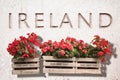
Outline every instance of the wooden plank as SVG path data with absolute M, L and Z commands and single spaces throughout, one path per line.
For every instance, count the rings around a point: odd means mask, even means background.
M 43 71 L 43 73 L 58 73 L 58 74 L 62 73 L 67 74 L 71 73 L 75 73 L 75 70 L 73 69 L 59 69 L 49 68 L 51 69 L 44 68 Z
M 94 67 L 98 68 L 99 66 L 99 64 L 95 63 L 78 63 L 77 62 L 76 67 Z
M 45 62 L 44 61 L 43 66 L 66 66 L 75 67 L 75 63 L 71 62 L 72 63 L 64 62 Z
M 25 59 L 24 61 L 13 59 L 12 58 L 12 62 L 39 62 L 39 58 L 36 58 L 32 59 Z
M 101 70 L 99 69 L 76 69 L 75 73 L 78 74 L 101 74 Z
M 40 74 L 40 68 L 39 70 L 40 64 L 40 59 L 39 58 L 35 58 L 33 59 L 26 59 L 23 61 L 18 60 L 14 59 L 12 59 L 12 69 L 13 67 L 12 73 L 15 74 L 19 75 L 23 75 L 26 74 L 24 75 L 35 74 Z
M 39 67 L 40 66 L 39 63 L 35 63 L 37 64 L 12 64 L 12 67 L 15 68 L 26 68 L 35 67 Z
M 40 69 L 37 69 L 33 70 L 12 70 L 12 74 L 22 75 L 27 74 L 25 75 L 32 74 L 39 74 L 40 73 Z
M 84 61 L 88 62 L 86 61 L 93 62 L 98 62 L 98 58 L 76 58 L 76 61 L 83 61 L 86 62 Z
M 68 61 L 74 61 L 76 59 L 74 58 L 55 58 L 52 56 L 43 56 L 43 60 L 58 60 L 65 61 L 63 60 Z

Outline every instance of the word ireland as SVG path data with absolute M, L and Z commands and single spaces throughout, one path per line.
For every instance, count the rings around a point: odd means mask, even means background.
M 80 13 L 74 13 L 74 15 L 73 15 L 69 13 L 35 13 L 31 15 L 28 13 L 19 13 L 15 14 L 13 13 L 9 13 L 8 17 L 9 19 L 9 29 L 11 29 L 15 27 L 20 28 L 33 28 L 31 27 L 38 28 L 47 28 L 45 27 L 54 28 L 65 28 L 63 27 L 72 28 L 76 27 L 78 28 L 85 27 L 92 28 L 95 24 L 100 28 L 105 28 L 109 27 L 112 23 L 112 19 L 113 19 L 111 14 L 107 13 L 97 13 L 99 14 L 91 13 L 87 13 L 87 15 Z

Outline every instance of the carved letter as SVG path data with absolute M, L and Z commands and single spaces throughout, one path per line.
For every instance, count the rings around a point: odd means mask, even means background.
M 68 14 L 66 12 L 65 14 L 60 25 L 60 27 L 61 27 L 63 23 L 69 23 L 71 28 L 73 27 L 69 18 Z M 67 21 L 64 20 L 67 19 Z
M 24 13 L 19 13 L 19 28 L 21 28 L 21 22 L 24 22 L 27 27 L 29 28 L 29 26 L 27 22 L 26 23 L 27 15 Z M 21 20 L 21 16 L 24 16 L 23 20 L 22 18 Z
M 50 27 L 53 28 L 57 28 L 59 26 L 52 25 L 53 23 L 52 19 L 53 21 L 52 13 L 50 13 Z
M 38 26 L 37 22 L 41 21 L 45 21 L 42 19 L 38 19 L 38 16 L 42 15 L 43 17 L 44 13 L 36 13 L 35 16 L 35 27 L 38 28 L 43 28 L 45 26 Z
M 13 28 L 12 27 L 11 24 L 12 20 L 11 22 L 11 17 L 12 13 L 9 13 L 9 29 Z
M 112 16 L 110 14 L 106 13 L 100 13 L 99 16 L 99 27 L 103 28 L 106 27 L 110 26 L 112 22 Z M 103 16 L 108 16 L 109 18 L 109 23 L 105 25 L 105 23 L 103 26 L 102 22 Z
M 92 20 L 91 19 L 92 13 L 89 13 L 89 22 L 80 14 L 82 13 L 78 13 L 78 26 L 80 29 L 80 19 L 81 17 L 90 28 L 91 26 Z

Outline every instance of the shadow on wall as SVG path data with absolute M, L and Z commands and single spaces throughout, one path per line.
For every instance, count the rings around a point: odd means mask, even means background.
M 112 56 L 115 57 L 113 58 L 117 58 L 116 49 L 113 44 L 111 44 L 112 46 L 111 45 L 112 50 L 112 54 L 113 53 L 111 57 L 110 55 L 107 55 L 106 57 L 107 61 L 105 63 L 101 63 L 101 74 L 49 74 L 49 76 L 74 76 L 72 77 L 78 76 L 91 77 L 106 77 L 107 75 L 106 71 L 107 73 L 107 65 L 110 65 L 111 63 L 110 59 L 111 59 Z M 33 77 L 46 77 L 45 74 L 44 72 L 43 74 L 43 59 L 41 59 L 40 62 L 40 74 L 38 75 L 18 75 L 18 78 L 22 78 Z M 40 37 L 39 39 L 42 41 L 44 40 Z
M 116 50 L 117 50 L 115 46 L 114 48 L 114 44 L 109 42 L 111 45 L 112 55 L 107 55 L 106 58 L 107 61 L 105 63 L 101 63 L 101 68 L 102 76 L 106 77 L 107 75 L 106 71 L 107 73 L 107 65 L 110 65 L 111 64 L 111 60 L 110 62 L 112 56 L 115 58 L 117 58 Z
M 38 36 L 37 40 L 38 38 L 38 41 L 42 42 L 43 40 L 41 36 Z

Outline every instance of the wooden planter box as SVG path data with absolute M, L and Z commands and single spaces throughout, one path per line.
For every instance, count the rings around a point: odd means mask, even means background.
M 12 59 L 12 67 L 13 71 L 12 69 L 12 74 L 23 75 L 37 74 L 40 74 L 40 59 L 39 58 L 35 58 L 33 59 L 26 59 L 23 61 L 19 61 L 15 59 Z
M 96 58 L 76 58 L 76 67 L 75 71 L 76 69 L 75 73 L 78 74 L 101 74 L 101 68 L 100 61 Z
M 62 73 L 66 74 L 67 73 L 68 74 L 75 73 L 75 58 L 68 58 L 70 59 L 66 58 L 68 59 L 64 58 L 57 59 L 59 58 L 55 58 L 52 56 L 43 56 L 43 73 L 60 73 L 58 74 Z
M 61 74 L 59 73 L 70 74 L 101 74 L 100 63 L 98 59 L 94 58 L 60 58 L 60 59 L 52 57 L 53 56 L 43 56 L 43 64 L 44 68 L 43 69 L 43 73 L 56 73 Z

